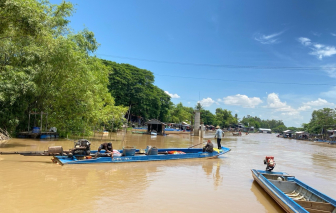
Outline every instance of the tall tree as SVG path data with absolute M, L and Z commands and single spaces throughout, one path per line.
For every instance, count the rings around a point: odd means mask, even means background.
M 76 34 L 72 34 L 68 29 L 68 17 L 72 15 L 73 7 L 71 3 L 64 2 L 59 5 L 52 5 L 44 1 L 26 0 L 0 0 L 0 126 L 13 132 L 27 128 L 28 114 L 32 110 L 47 112 L 49 126 L 55 126 L 62 130 L 89 130 L 90 126 L 100 122 L 107 118 L 106 115 L 119 115 L 126 112 L 124 107 L 114 107 L 114 101 L 107 89 L 109 70 L 102 64 L 100 60 L 91 55 L 99 45 L 96 41 L 93 33 L 86 29 Z
M 305 130 L 311 133 L 315 133 L 317 134 L 325 132 L 326 129 L 335 128 L 336 124 L 336 111 L 335 109 L 327 108 L 322 108 L 324 109 L 314 110 L 312 113 L 312 117 L 309 123 L 308 124 L 304 124 L 303 126 Z
M 146 119 L 156 118 L 166 122 L 168 118 L 167 114 L 169 110 L 170 102 L 170 96 L 166 94 L 163 90 L 154 85 L 154 77 L 153 73 L 147 70 L 138 68 L 134 66 L 127 64 L 118 64 L 118 63 L 106 60 L 102 60 L 105 65 L 109 67 L 110 71 L 109 81 L 109 85 L 108 87 L 112 95 L 115 99 L 116 105 L 125 106 L 131 106 L 131 114 L 141 116 Z
M 217 123 L 215 115 L 213 114 L 208 110 L 201 110 L 201 118 L 202 122 L 206 125 L 217 125 Z
M 231 111 L 227 110 L 228 109 L 217 108 L 216 111 L 216 118 L 217 122 L 220 127 L 226 127 L 226 128 L 234 124 L 237 124 L 238 122 L 237 118 L 233 116 Z

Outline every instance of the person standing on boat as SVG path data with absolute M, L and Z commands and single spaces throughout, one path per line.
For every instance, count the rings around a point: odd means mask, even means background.
M 219 126 L 217 126 L 216 129 L 215 138 L 217 138 L 217 141 L 218 149 L 221 149 L 221 140 L 224 135 L 223 131 L 221 130 Z
M 207 143 L 203 148 L 203 152 L 207 152 L 212 153 L 213 151 L 213 145 L 210 139 L 209 141 L 208 139 Z
M 110 154 L 112 159 L 113 157 L 113 150 L 112 143 L 104 143 L 100 145 L 98 149 L 97 154 L 100 153 L 100 152 L 103 148 L 105 151 L 105 153 Z

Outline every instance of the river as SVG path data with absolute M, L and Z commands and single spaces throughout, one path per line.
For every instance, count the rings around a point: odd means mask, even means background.
M 283 171 L 295 176 L 304 182 L 336 199 L 336 146 L 323 143 L 318 143 L 279 138 L 272 134 L 260 134 L 256 133 L 239 137 L 226 136 L 221 145 L 233 149 L 228 153 L 217 159 L 196 159 L 154 162 L 84 165 L 68 165 L 62 166 L 51 163 L 50 157 L 28 157 L 16 155 L 0 155 L 0 212 L 118 212 L 259 212 L 284 212 L 253 180 L 250 169 L 264 169 L 263 159 L 267 155 L 273 155 L 277 164 L 274 171 Z M 128 133 L 124 144 L 122 143 L 123 135 L 119 133 L 103 140 L 99 137 L 91 139 L 92 149 L 96 149 L 102 142 L 112 140 L 114 149 L 119 149 L 123 146 L 129 145 L 144 149 L 148 144 L 160 148 L 179 147 L 187 147 L 202 142 L 198 137 L 172 135 L 152 137 L 148 135 L 134 134 Z M 67 150 L 73 147 L 73 142 L 65 139 L 55 140 L 12 139 L 6 143 L 0 145 L 0 151 L 40 151 L 47 150 L 48 146 L 61 145 Z M 213 138 L 213 134 L 207 134 L 206 137 Z

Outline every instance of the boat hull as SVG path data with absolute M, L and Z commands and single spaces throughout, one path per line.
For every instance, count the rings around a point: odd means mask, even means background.
M 178 148 L 162 149 L 158 149 L 159 153 L 172 151 L 176 151 L 189 152 L 185 154 L 170 154 L 148 155 L 140 155 L 130 156 L 112 157 L 114 158 L 106 157 L 100 157 L 93 159 L 89 159 L 79 160 L 75 157 L 61 156 L 54 156 L 54 160 L 63 165 L 68 164 L 81 164 L 104 163 L 114 163 L 137 162 L 155 161 L 174 160 L 184 159 L 203 158 L 213 158 L 226 153 L 230 151 L 230 149 L 223 146 L 220 153 L 216 152 L 210 153 L 206 152 L 202 152 L 202 149 L 184 149 Z M 96 151 L 91 151 L 92 154 L 95 154 Z M 122 150 L 118 150 L 121 152 L 122 154 Z M 135 150 L 138 152 L 140 150 Z
M 305 184 L 300 181 L 293 176 L 290 176 L 285 173 L 281 172 L 271 172 L 252 169 L 252 175 L 254 179 L 286 212 L 306 213 L 311 211 L 307 211 L 302 205 L 311 204 L 311 205 L 328 207 L 334 210 L 331 212 L 336 212 L 336 202 L 335 200 Z M 291 187 L 295 187 L 295 191 L 296 195 L 288 192 L 294 189 L 294 188 L 290 189 Z M 280 176 L 283 180 L 277 180 Z M 321 212 L 319 211 L 315 211 L 316 209 L 312 212 Z M 264 177 L 268 175 L 268 178 Z
M 291 213 L 301 212 L 302 211 L 297 211 L 294 209 L 290 208 L 288 204 L 288 199 L 287 202 L 285 198 L 285 200 L 280 198 L 258 175 L 252 171 L 252 175 L 254 179 L 267 193 L 268 194 L 273 198 L 273 200 L 277 202 L 279 206 L 283 208 L 286 212 Z M 303 209 L 302 213 L 303 212 L 305 212 L 306 213 L 307 211 Z

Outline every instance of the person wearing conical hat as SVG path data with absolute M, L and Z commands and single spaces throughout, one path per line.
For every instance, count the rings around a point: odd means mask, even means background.
M 216 126 L 216 129 L 215 138 L 217 138 L 217 141 L 218 149 L 221 149 L 221 141 L 223 135 L 224 137 L 224 134 L 222 130 L 221 130 L 219 126 Z

